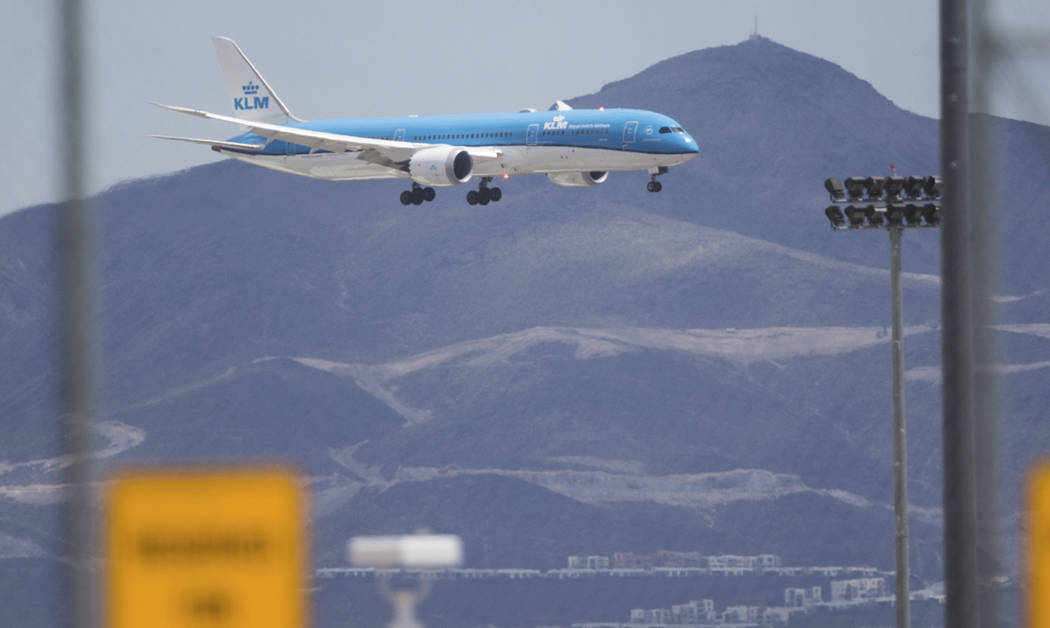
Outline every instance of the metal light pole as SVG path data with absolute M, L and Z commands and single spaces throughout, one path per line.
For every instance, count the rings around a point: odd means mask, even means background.
M 902 296 L 900 277 L 901 269 L 901 257 L 900 246 L 903 227 L 892 227 L 888 229 L 890 242 L 890 261 L 892 337 L 892 359 L 894 487 L 895 543 L 895 586 L 896 602 L 895 607 L 897 628 L 910 628 L 910 579 L 908 536 L 908 522 L 906 425 L 904 412 Z
M 824 211 L 834 230 L 886 229 L 889 233 L 892 336 L 891 340 L 892 360 L 895 556 L 895 608 L 897 628 L 910 628 L 910 575 L 908 537 L 907 459 L 906 426 L 904 407 L 902 296 L 901 281 L 901 237 L 905 228 L 936 228 L 939 224 L 939 204 L 929 202 L 924 205 L 900 204 L 902 190 L 911 201 L 917 201 L 924 193 L 928 202 L 939 199 L 941 181 L 936 177 L 872 177 L 851 177 L 846 180 L 850 201 L 857 204 L 847 205 L 845 213 L 834 204 Z M 838 179 L 828 179 L 825 184 L 833 202 L 846 202 L 846 191 Z

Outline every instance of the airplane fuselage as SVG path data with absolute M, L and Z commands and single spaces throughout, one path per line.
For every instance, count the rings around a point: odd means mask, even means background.
M 288 124 L 292 128 L 366 138 L 448 146 L 492 148 L 500 153 L 498 159 L 478 160 L 473 171 L 474 177 L 591 171 L 647 170 L 678 165 L 697 155 L 696 141 L 671 118 L 655 112 L 632 109 L 574 109 L 511 113 L 391 117 L 318 120 Z M 266 145 L 262 150 L 251 151 L 216 147 L 216 151 L 231 157 L 269 168 L 322 179 L 351 180 L 382 178 L 411 178 L 410 172 L 361 159 L 362 150 L 331 152 L 248 133 L 232 138 L 230 142 Z

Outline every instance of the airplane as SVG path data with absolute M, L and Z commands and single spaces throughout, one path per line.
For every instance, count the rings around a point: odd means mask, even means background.
M 607 181 L 609 171 L 646 170 L 651 175 L 646 190 L 658 193 L 663 187 L 656 177 L 698 155 L 697 143 L 674 119 L 658 113 L 635 109 L 574 109 L 560 100 L 545 112 L 529 108 L 513 113 L 328 119 L 308 121 L 295 117 L 233 39 L 219 36 L 213 38 L 235 115 L 224 115 L 191 108 L 153 103 L 168 110 L 239 125 L 246 131 L 227 140 L 155 135 L 149 137 L 207 145 L 224 156 L 287 173 L 329 180 L 411 179 L 411 188 L 400 193 L 402 205 L 419 205 L 436 197 L 435 186 L 457 186 L 477 178 L 479 186 L 466 194 L 467 203 L 485 205 L 502 199 L 501 188 L 489 185 L 497 178 L 544 173 L 555 184 L 574 187 L 594 186 Z

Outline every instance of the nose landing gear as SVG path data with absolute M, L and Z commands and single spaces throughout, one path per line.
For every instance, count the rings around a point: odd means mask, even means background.
M 420 205 L 424 202 L 433 201 L 436 197 L 436 191 L 431 187 L 422 187 L 417 183 L 413 182 L 411 190 L 403 191 L 400 195 L 400 202 L 406 206 L 411 204 Z
M 662 184 L 655 177 L 668 173 L 669 169 L 667 166 L 658 166 L 660 167 L 650 168 L 649 171 L 651 178 L 646 187 L 647 191 L 655 193 L 662 191 Z
M 468 204 L 473 205 L 479 204 L 486 205 L 490 202 L 496 202 L 500 201 L 502 197 L 501 188 L 497 187 L 488 188 L 488 184 L 492 181 L 492 177 L 484 177 L 479 184 L 478 191 L 472 190 L 467 193 L 466 198 Z

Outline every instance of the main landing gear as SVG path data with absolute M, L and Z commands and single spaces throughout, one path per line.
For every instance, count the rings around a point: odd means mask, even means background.
M 660 166 L 658 167 L 649 169 L 649 173 L 651 174 L 651 178 L 646 187 L 647 191 L 655 193 L 662 191 L 662 184 L 655 178 L 660 175 L 666 174 L 670 169 L 666 166 Z
M 436 196 L 435 190 L 431 187 L 422 187 L 417 183 L 413 182 L 411 190 L 403 191 L 400 195 L 400 202 L 406 206 L 411 204 L 420 205 L 425 201 L 429 202 L 434 200 Z
M 477 191 L 472 190 L 467 193 L 466 198 L 468 204 L 473 205 L 479 204 L 486 205 L 490 202 L 496 202 L 500 201 L 502 197 L 502 193 L 500 187 L 495 187 L 489 188 L 488 185 L 492 180 L 491 176 L 482 178 Z

